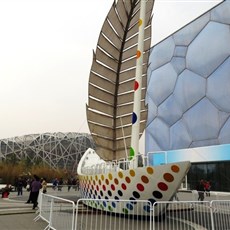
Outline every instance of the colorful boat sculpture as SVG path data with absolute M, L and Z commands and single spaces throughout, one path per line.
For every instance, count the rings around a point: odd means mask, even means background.
M 190 167 L 190 162 L 181 162 L 156 166 L 151 166 L 146 156 L 139 155 L 139 139 L 142 134 L 145 127 L 147 113 L 147 109 L 145 105 L 145 93 L 147 81 L 147 72 L 148 60 L 151 37 L 151 17 L 154 0 L 119 0 L 114 2 L 107 16 L 102 28 L 99 38 L 91 69 L 89 83 L 89 102 L 87 108 L 87 116 L 89 128 L 96 145 L 96 151 L 92 149 L 88 149 L 80 160 L 77 171 L 78 173 L 82 198 L 90 199 L 84 203 L 91 207 L 116 213 L 144 215 L 149 212 L 151 204 L 157 201 L 170 201 L 180 186 Z M 144 200 L 150 203 L 143 207 L 135 207 L 138 200 Z M 116 200 L 127 200 L 126 206 L 121 208 L 117 207 L 119 202 L 113 202 Z M 108 201 L 103 203 L 102 199 Z M 129 151 L 129 156 L 127 153 L 127 148 Z M 161 213 L 154 213 L 158 215 Z

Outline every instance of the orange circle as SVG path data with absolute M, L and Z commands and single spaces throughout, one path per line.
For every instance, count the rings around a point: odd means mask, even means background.
M 131 181 L 129 177 L 126 177 L 125 179 L 127 183 L 130 183 Z
M 178 173 L 180 169 L 179 168 L 177 165 L 172 165 L 171 168 L 172 171 L 176 173 Z
M 167 182 L 171 182 L 175 180 L 174 179 L 173 175 L 169 173 L 165 173 L 163 176 L 164 178 Z
M 135 171 L 131 169 L 129 172 L 132 177 L 136 176 L 135 175 Z
M 141 54 L 141 51 L 137 50 L 136 57 L 136 58 L 140 58 Z
M 147 184 L 148 182 L 149 184 L 149 181 L 148 177 L 147 177 L 143 175 L 141 178 L 142 182 Z
M 147 170 L 148 174 L 153 174 L 154 172 L 153 168 L 151 167 L 147 167 Z
M 116 178 L 115 177 L 114 182 L 117 186 L 119 183 L 118 179 Z

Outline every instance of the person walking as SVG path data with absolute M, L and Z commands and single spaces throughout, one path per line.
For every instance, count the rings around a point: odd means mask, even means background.
M 36 175 L 34 175 L 34 180 L 31 185 L 31 198 L 33 205 L 33 209 L 35 209 L 37 207 L 38 203 L 37 199 L 38 200 L 39 191 L 42 187 L 39 177 Z
M 47 183 L 46 178 L 43 178 L 41 183 L 42 187 L 42 191 L 44 194 L 47 193 Z
M 198 201 L 203 201 L 204 199 L 205 188 L 204 187 L 204 181 L 202 180 L 201 179 L 196 188 L 196 189 L 198 192 Z

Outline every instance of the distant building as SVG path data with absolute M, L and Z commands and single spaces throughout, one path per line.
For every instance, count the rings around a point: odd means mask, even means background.
M 0 159 L 9 158 L 22 159 L 26 159 L 31 162 L 39 162 L 41 161 L 53 168 L 62 168 L 72 170 L 76 170 L 77 165 L 80 159 L 84 153 L 89 147 L 94 148 L 94 143 L 90 135 L 85 133 L 72 133 L 74 132 L 64 133 L 59 132 L 55 133 L 51 133 L 35 134 L 27 135 L 5 139 L 0 139 Z
M 151 48 L 148 73 L 148 81 L 146 101 L 148 105 L 148 118 L 146 130 L 146 152 L 163 152 L 154 155 L 155 160 L 165 158 L 168 162 L 179 160 L 190 160 L 192 163 L 192 168 L 188 175 L 188 182 L 193 189 L 195 183 L 201 178 L 213 181 L 213 187 L 217 190 L 230 190 L 230 181 L 225 179 L 230 177 L 230 173 L 223 168 L 230 168 L 230 123 L 230 15 L 230 1 L 224 1 L 219 4 L 193 21 Z M 192 149 L 189 153 L 183 153 L 182 149 Z M 219 153 L 213 157 L 212 152 Z M 202 158 L 198 157 L 202 151 Z

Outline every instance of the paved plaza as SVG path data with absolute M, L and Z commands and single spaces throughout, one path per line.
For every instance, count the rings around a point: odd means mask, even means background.
M 34 219 L 38 215 L 37 211 L 32 209 L 32 204 L 25 204 L 29 196 L 29 192 L 23 190 L 23 195 L 18 197 L 16 192 L 11 192 L 8 198 L 4 199 L 0 198 L 0 229 L 3 230 L 43 230 L 47 226 L 46 222 L 40 219 L 35 222 Z M 61 191 L 54 190 L 51 188 L 48 189 L 48 194 L 62 197 L 66 199 L 73 200 L 73 201 L 77 200 L 79 196 L 79 192 L 72 189 L 68 192 L 67 187 L 63 187 Z

